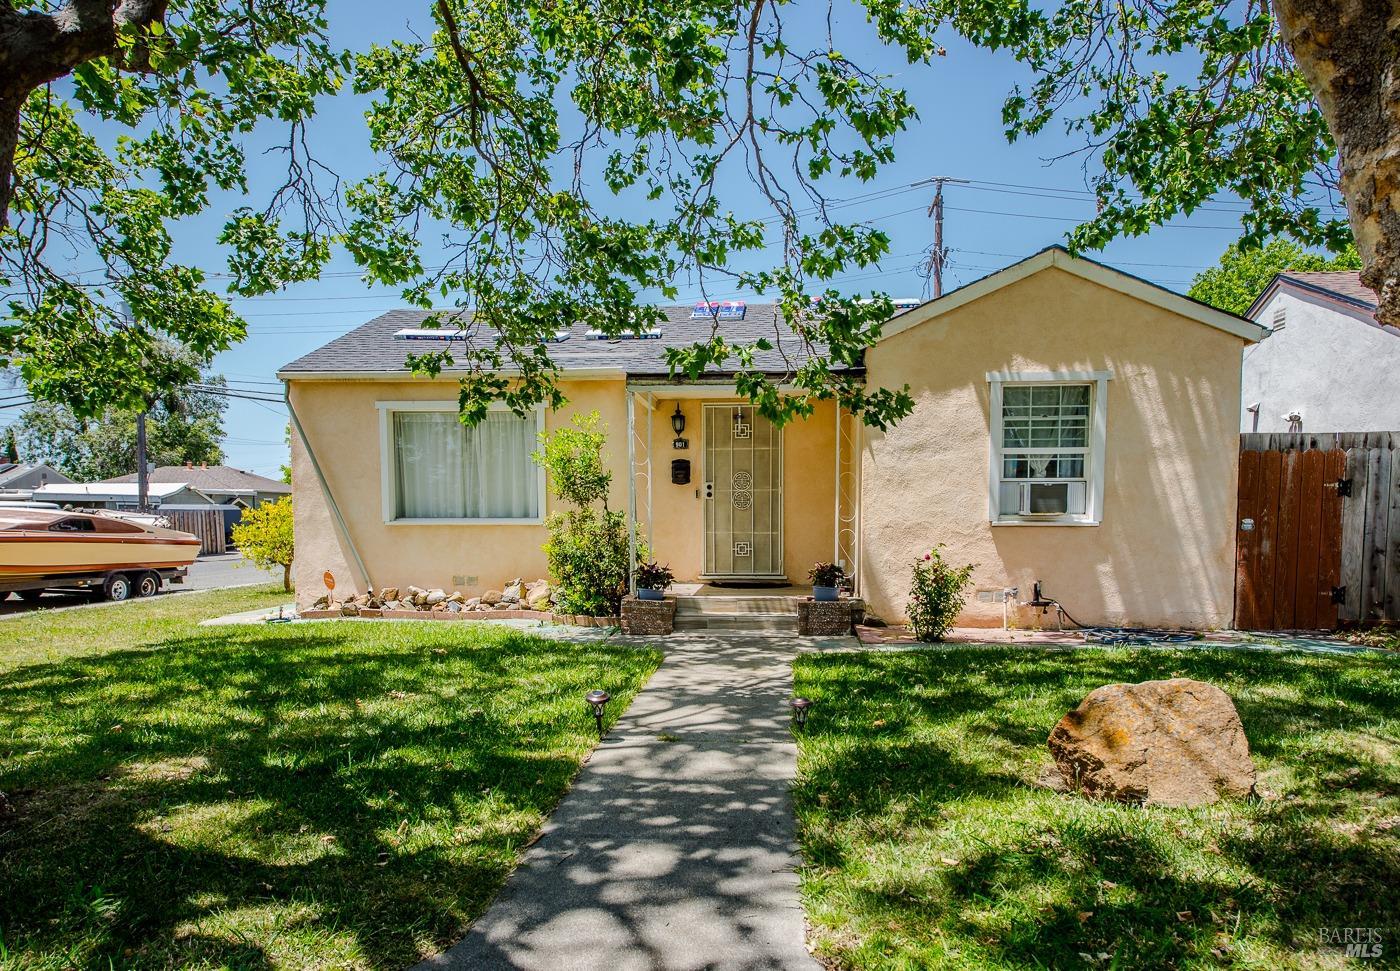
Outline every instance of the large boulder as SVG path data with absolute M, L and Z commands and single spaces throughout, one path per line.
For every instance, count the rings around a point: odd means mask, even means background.
M 1091 797 L 1125 802 L 1177 806 L 1195 806 L 1213 802 L 1222 797 L 1245 797 L 1254 793 L 1255 773 L 1242 723 L 1229 695 L 1211 684 L 1179 678 L 1135 684 L 1113 684 L 1096 689 L 1059 721 L 1049 736 L 1048 745 L 1065 783 Z

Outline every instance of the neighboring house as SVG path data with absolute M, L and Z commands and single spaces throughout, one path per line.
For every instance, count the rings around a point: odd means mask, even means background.
M 265 502 L 275 501 L 291 494 L 291 485 L 230 466 L 187 463 L 181 466 L 158 466 L 149 473 L 148 482 L 152 485 L 182 484 L 220 508 L 223 514 L 226 541 L 232 542 L 232 527 L 241 520 L 244 509 L 255 508 Z M 178 500 L 169 500 L 160 507 L 167 511 L 197 508 L 201 502 L 183 503 Z M 107 483 L 134 484 L 138 475 L 132 473 L 103 481 Z
M 72 483 L 44 486 L 33 491 L 33 499 L 67 506 L 121 510 L 135 510 L 138 505 L 138 486 L 134 483 L 101 482 L 97 483 Z M 148 489 L 148 504 L 157 509 L 215 507 L 219 505 L 210 497 L 182 482 L 174 483 L 152 483 Z
M 696 382 L 677 382 L 666 373 L 664 349 L 709 337 L 714 322 L 708 310 L 674 307 L 652 337 L 609 341 L 574 332 L 550 346 L 569 405 L 521 418 L 502 408 L 471 429 L 457 422 L 457 385 L 451 369 L 433 380 L 406 370 L 405 353 L 441 346 L 441 339 L 417 329 L 425 313 L 392 311 L 284 367 L 294 423 L 298 598 L 304 606 L 324 591 L 323 574 L 331 574 L 337 594 L 386 585 L 438 586 L 474 595 L 517 576 L 545 575 L 543 516 L 559 508 L 530 457 L 538 436 L 596 408 L 611 431 L 612 508 L 633 509 L 657 559 L 685 580 L 803 582 L 814 562 L 835 559 L 849 566 L 873 613 L 891 621 L 904 616 L 913 561 L 939 542 L 952 564 L 975 563 L 975 592 L 960 622 L 988 626 L 1002 623 L 1002 593 L 1015 586 L 1026 601 L 1036 579 L 1081 622 L 1224 627 L 1232 618 L 1241 349 L 1264 334 L 1260 326 L 1055 247 L 894 318 L 864 361 L 867 387 L 911 388 L 914 413 L 884 434 L 819 401 L 812 416 L 777 429 L 735 396 L 734 374 L 713 373 Z M 718 325 L 731 343 L 770 339 L 776 349 L 755 354 L 755 366 L 783 376 L 803 359 L 802 346 L 771 305 L 726 305 L 718 309 Z M 688 449 L 673 448 L 672 415 L 683 414 Z
M 48 484 L 61 484 L 74 481 L 46 464 L 29 464 L 0 461 L 0 498 L 6 493 L 26 492 Z
M 1400 429 L 1400 394 L 1396 393 L 1400 364 L 1400 330 L 1379 324 L 1375 317 L 1377 303 L 1374 293 L 1362 285 L 1356 270 L 1279 273 L 1246 313 L 1248 317 L 1270 329 L 1265 339 L 1244 351 L 1242 389 L 1242 430 L 1264 432 L 1307 431 L 1330 432 L 1388 431 Z
M 187 463 L 182 466 L 158 466 L 151 471 L 148 478 L 149 483 L 184 483 L 217 503 L 252 508 L 264 502 L 275 501 L 291 493 L 291 486 L 283 482 L 228 466 Z M 136 483 L 137 475 L 133 473 L 102 481 L 113 483 Z

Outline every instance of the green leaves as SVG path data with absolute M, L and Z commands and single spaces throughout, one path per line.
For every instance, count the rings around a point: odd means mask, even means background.
M 1197 275 L 1187 295 L 1193 298 L 1230 312 L 1243 315 L 1263 292 L 1276 274 L 1290 270 L 1300 271 L 1360 269 L 1360 260 L 1354 247 L 1350 246 L 1338 256 L 1331 259 L 1306 251 L 1291 241 L 1276 238 L 1259 249 L 1246 249 L 1236 242 L 1220 256 L 1219 264 Z
M 1046 13 L 1029 11 L 1017 3 L 949 3 L 955 27 L 972 42 L 1007 47 L 1036 74 L 1031 87 L 1012 91 L 1002 109 L 1009 139 L 1036 134 L 1058 116 L 1069 133 L 1081 135 L 1098 206 L 1097 216 L 1069 234 L 1072 249 L 1098 249 L 1120 236 L 1143 234 L 1180 214 L 1191 214 L 1222 193 L 1235 193 L 1250 205 L 1241 215 L 1244 246 L 1257 248 L 1274 235 L 1287 234 L 1307 245 L 1339 251 L 1349 243 L 1349 227 L 1331 206 L 1336 160 L 1335 146 L 1313 95 L 1284 48 L 1267 3 L 1225 7 L 1202 0 L 1104 5 L 1088 0 L 1072 0 Z
M 222 233 L 239 294 L 265 293 L 292 281 L 316 277 L 340 228 L 331 174 L 308 157 L 301 129 L 320 98 L 339 89 L 347 61 L 328 44 L 321 0 L 224 5 L 214 0 L 182 0 L 166 6 L 163 20 L 127 22 L 118 11 L 115 43 L 105 50 L 85 50 L 71 65 L 71 85 L 32 90 L 22 109 L 9 222 L 0 231 L 0 277 L 5 283 L 8 317 L 19 326 L 0 328 L 0 364 L 17 365 L 33 395 L 70 406 L 80 418 L 132 407 L 164 389 L 162 381 L 185 374 L 160 349 L 174 342 L 204 358 L 243 339 L 247 327 L 197 269 L 179 263 L 170 236 L 172 223 L 208 210 L 210 187 L 236 189 L 245 187 L 243 137 L 264 120 L 287 124 L 287 179 L 262 206 L 235 211 Z

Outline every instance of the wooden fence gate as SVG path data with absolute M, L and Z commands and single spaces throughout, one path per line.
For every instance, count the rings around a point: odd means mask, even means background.
M 1235 627 L 1252 630 L 1331 629 L 1339 624 L 1400 619 L 1400 433 L 1248 433 L 1241 436 L 1236 562 Z
M 201 554 L 221 554 L 226 552 L 225 526 L 223 512 L 218 507 L 208 509 L 184 509 L 159 512 L 172 528 L 193 534 L 201 540 Z

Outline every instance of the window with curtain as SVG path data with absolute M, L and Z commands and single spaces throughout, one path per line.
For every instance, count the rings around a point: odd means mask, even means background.
M 1007 383 L 1002 387 L 999 456 L 998 512 L 1001 518 L 1085 516 L 1087 510 L 1093 385 L 1087 384 L 1043 384 Z
M 391 413 L 396 519 L 538 519 L 541 513 L 538 472 L 530 456 L 536 446 L 537 420 L 533 417 L 523 419 L 509 411 L 492 411 L 475 427 L 461 425 L 455 412 L 419 411 Z

